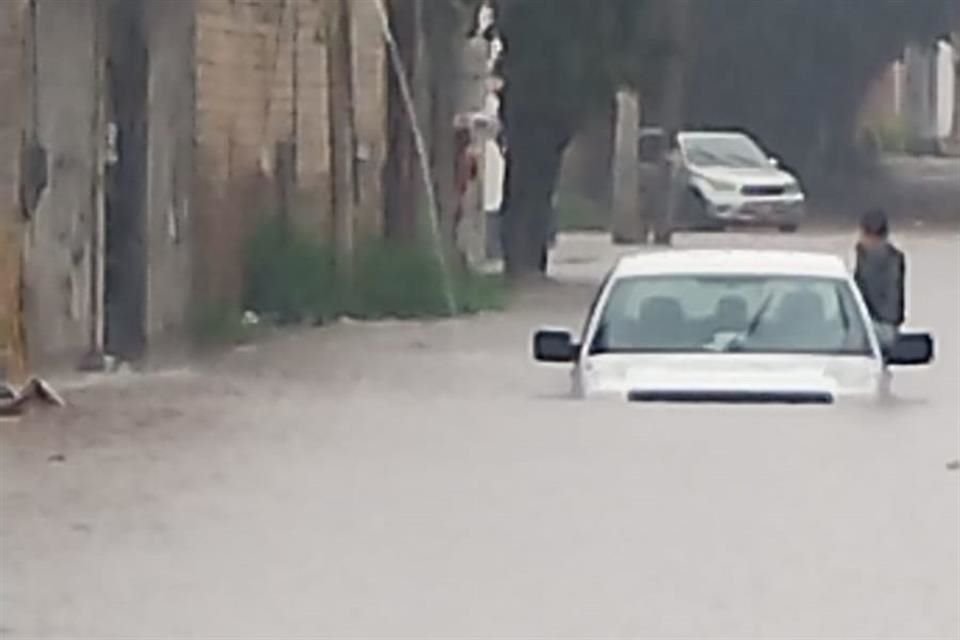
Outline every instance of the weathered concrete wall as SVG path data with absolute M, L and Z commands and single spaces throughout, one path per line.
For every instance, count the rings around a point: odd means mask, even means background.
M 20 374 L 22 351 L 18 338 L 19 259 L 20 228 L 17 195 L 19 145 L 22 122 L 23 88 L 22 79 L 23 3 L 9 1 L 0 4 L 0 95 L 5 96 L 5 102 L 0 111 L 0 379 Z
M 329 176 L 325 53 L 319 36 L 323 31 L 321 5 L 307 1 L 248 0 L 234 3 L 218 0 L 196 0 L 197 116 L 196 127 L 197 172 L 194 212 L 199 222 L 199 240 L 211 263 L 205 271 L 205 297 L 230 300 L 238 298 L 242 280 L 242 248 L 258 217 L 277 207 L 278 143 L 297 141 L 296 173 L 300 195 L 290 213 L 301 227 L 326 236 L 330 226 L 325 197 Z
M 875 80 L 863 102 L 860 119 L 861 123 L 865 125 L 889 125 L 898 123 L 902 115 L 903 97 L 903 64 L 899 60 L 887 66 L 881 75 Z
M 4 104 L 0 112 L 0 224 L 9 225 L 15 220 L 17 173 L 17 164 L 21 124 L 21 108 L 24 97 L 21 74 L 21 51 L 23 39 L 22 26 L 23 3 L 5 0 L 0 6 L 0 95 L 4 95 Z
M 194 102 L 194 50 L 193 46 L 194 6 L 189 0 L 151 0 L 145 18 L 150 56 L 150 74 L 148 84 L 148 100 L 149 144 L 147 158 L 147 295 L 146 332 L 149 339 L 176 333 L 182 329 L 187 321 L 193 293 L 191 278 L 193 244 L 191 194 L 193 166 Z
M 95 0 L 38 0 L 36 12 L 36 75 L 28 74 L 27 81 L 35 84 L 35 121 L 30 124 L 46 153 L 48 181 L 28 226 L 25 244 L 25 304 L 29 353 L 34 361 L 79 354 L 89 345 L 91 334 L 91 226 L 95 210 L 97 97 L 96 93 Z
M 242 247 L 257 220 L 278 209 L 283 173 L 278 145 L 296 143 L 295 193 L 288 200 L 287 213 L 300 229 L 324 240 L 331 237 L 329 128 L 324 3 L 313 0 L 196 0 L 197 177 L 193 207 L 205 256 L 217 256 L 203 278 L 206 298 L 236 300 L 242 283 Z M 369 0 L 353 0 L 354 78 L 359 188 L 358 231 L 362 234 L 380 234 L 382 227 L 382 168 L 386 151 L 385 78 L 384 51 L 375 4 Z

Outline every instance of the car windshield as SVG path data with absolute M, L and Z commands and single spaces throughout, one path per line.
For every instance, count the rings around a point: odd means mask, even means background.
M 749 137 L 739 135 L 721 136 L 685 137 L 681 143 L 682 149 L 688 163 L 693 166 L 700 167 L 757 168 L 770 168 L 769 160 L 766 155 Z
M 776 353 L 869 355 L 871 350 L 865 325 L 849 284 L 840 279 L 782 276 L 668 276 L 623 278 L 615 283 L 608 297 L 590 347 L 591 354 L 650 352 Z

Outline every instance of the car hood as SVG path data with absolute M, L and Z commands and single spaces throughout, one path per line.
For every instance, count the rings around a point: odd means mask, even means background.
M 692 167 L 691 171 L 692 175 L 715 181 L 732 183 L 740 185 L 765 186 L 781 186 L 795 181 L 794 177 L 788 172 L 773 167 L 765 168 Z
M 736 402 L 800 402 L 814 398 L 836 399 L 841 397 L 874 395 L 878 389 L 881 367 L 874 359 L 867 357 L 850 357 L 767 354 L 607 354 L 589 357 L 581 366 L 578 384 L 581 395 L 616 397 L 625 399 Z

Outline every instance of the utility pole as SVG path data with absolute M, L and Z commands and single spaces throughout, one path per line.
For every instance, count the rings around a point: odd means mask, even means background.
M 326 19 L 330 149 L 331 184 L 331 202 L 334 224 L 334 236 L 338 271 L 348 279 L 353 274 L 355 204 L 355 151 L 351 26 L 351 20 L 349 0 L 327 0 L 325 4 L 327 12 Z

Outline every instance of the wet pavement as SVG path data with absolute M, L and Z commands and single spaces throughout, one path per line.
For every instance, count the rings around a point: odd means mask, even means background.
M 896 374 L 897 403 L 883 407 L 775 408 L 642 407 L 566 400 L 567 372 L 529 362 L 529 333 L 541 323 L 579 327 L 592 290 L 617 253 L 602 236 L 564 236 L 555 263 L 558 280 L 518 294 L 508 312 L 435 323 L 349 324 L 285 335 L 189 368 L 67 388 L 68 410 L 0 425 L 0 638 L 649 637 L 960 638 L 960 474 L 945 467 L 960 453 L 960 234 L 955 228 L 932 233 L 914 230 L 899 237 L 909 257 L 909 324 L 936 331 L 940 356 L 932 368 Z M 739 234 L 679 238 L 680 246 L 782 246 L 850 253 L 850 234 L 824 232 L 792 236 Z

